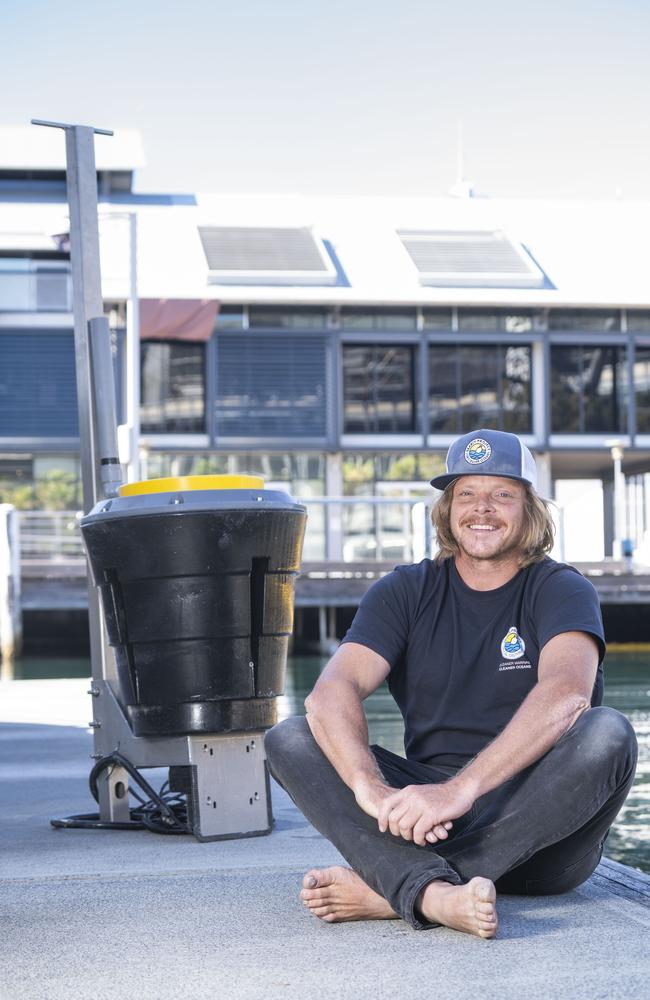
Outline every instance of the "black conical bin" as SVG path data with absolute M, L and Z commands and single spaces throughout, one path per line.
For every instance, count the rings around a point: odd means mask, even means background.
M 136 737 L 241 731 L 268 728 L 276 719 L 275 697 L 284 691 L 288 640 L 292 630 L 294 585 L 299 569 L 307 510 L 284 492 L 267 490 L 256 477 L 200 476 L 147 481 L 122 487 L 120 497 L 99 503 L 80 523 L 94 579 L 101 596 L 109 642 L 115 652 L 122 705 Z

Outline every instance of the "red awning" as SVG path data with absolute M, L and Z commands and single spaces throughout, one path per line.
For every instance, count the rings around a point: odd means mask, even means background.
M 139 299 L 140 338 L 144 340 L 159 339 L 163 340 L 208 341 L 213 331 L 220 304 L 213 300 L 171 299 Z

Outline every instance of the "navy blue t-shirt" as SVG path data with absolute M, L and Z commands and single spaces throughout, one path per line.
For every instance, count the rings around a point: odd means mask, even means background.
M 477 591 L 465 585 L 451 558 L 439 564 L 427 559 L 413 566 L 400 566 L 374 584 L 365 595 L 344 641 L 359 643 L 378 653 L 391 664 L 388 685 L 405 721 L 405 747 L 407 758 L 433 764 L 462 765 L 473 757 L 501 732 L 537 681 L 539 652 L 550 639 L 563 632 L 582 631 L 594 636 L 599 648 L 599 665 L 591 705 L 601 704 L 603 691 L 602 661 L 605 650 L 603 625 L 597 593 L 591 583 L 572 567 L 546 558 L 519 571 L 510 581 L 495 590 Z

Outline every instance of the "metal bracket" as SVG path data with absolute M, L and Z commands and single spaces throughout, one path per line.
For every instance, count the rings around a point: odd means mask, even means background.
M 195 836 L 202 841 L 263 835 L 271 832 L 272 820 L 269 780 L 264 751 L 262 732 L 204 738 L 188 737 L 191 766 L 191 784 L 190 819 Z
M 271 832 L 272 820 L 270 786 L 264 749 L 264 732 L 200 736 L 155 737 L 135 737 L 110 684 L 103 680 L 93 682 L 93 689 L 97 692 L 93 698 L 94 725 L 95 758 L 118 751 L 137 767 L 169 767 L 171 788 L 188 794 L 189 823 L 195 836 L 202 841 L 266 835 Z M 128 820 L 128 776 L 121 767 L 108 770 L 98 783 L 102 818 Z

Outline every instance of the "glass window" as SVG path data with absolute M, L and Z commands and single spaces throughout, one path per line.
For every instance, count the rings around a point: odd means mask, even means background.
M 524 333 L 540 328 L 540 317 L 531 310 L 522 309 L 518 310 L 502 309 L 468 309 L 458 309 L 458 326 L 460 331 L 473 332 L 493 332 Z
M 551 424 L 553 433 L 627 433 L 627 398 L 626 353 L 625 347 L 589 345 L 560 346 L 555 344 L 551 348 Z
M 343 346 L 344 433 L 408 433 L 415 431 L 415 347 L 408 345 L 385 344 L 347 345 Z
M 283 442 L 290 438 L 326 437 L 329 400 L 328 389 L 327 336 L 316 332 L 302 338 L 285 332 L 259 332 L 250 330 L 242 334 L 225 332 L 218 335 L 216 346 L 216 396 L 214 416 L 217 437 L 241 437 L 256 441 L 262 438 L 276 438 Z
M 430 434 L 464 433 L 478 427 L 493 428 L 528 434 L 532 429 L 531 406 L 531 349 L 529 345 L 449 345 L 429 346 L 429 406 Z
M 25 311 L 66 312 L 72 309 L 70 263 L 57 257 L 57 259 L 17 257 L 0 257 L 0 311 L 20 312 Z
M 499 421 L 498 374 L 499 362 L 499 349 L 487 351 L 481 346 L 460 346 L 460 431 L 466 432 L 478 427 L 498 429 Z
M 340 324 L 343 329 L 350 330 L 385 330 L 390 332 L 400 330 L 416 330 L 416 309 L 388 309 L 376 310 L 360 307 L 343 307 L 340 311 Z
M 243 328 L 243 321 L 244 313 L 242 305 L 221 305 L 218 312 L 215 325 L 219 329 L 239 329 Z
M 411 453 L 385 453 L 343 454 L 344 496 L 358 498 L 358 502 L 344 505 L 342 509 L 344 534 L 344 559 L 351 562 L 360 559 L 382 559 L 398 561 L 413 560 L 413 533 L 414 518 L 421 515 L 403 500 L 410 498 L 423 498 L 426 502 L 432 497 L 429 482 L 433 476 L 445 471 L 444 453 Z M 395 503 L 372 504 L 363 499 L 374 496 L 387 500 L 394 499 Z
M 188 453 L 152 452 L 148 457 L 148 474 L 150 478 L 168 476 L 199 475 L 258 475 L 263 478 L 267 487 L 274 484 L 288 490 L 295 496 L 322 496 L 325 492 L 325 456 L 317 453 L 240 453 L 234 454 L 209 452 L 199 453 Z
M 249 306 L 249 328 L 258 328 L 324 329 L 325 325 L 327 312 L 323 307 L 302 306 L 294 308 L 288 308 L 284 306 Z
M 491 332 L 496 332 L 500 330 L 501 326 L 500 322 L 501 318 L 498 310 L 458 309 L 458 326 L 460 331 Z
M 32 477 L 32 460 L 31 456 L 2 456 L 0 459 L 0 480 L 16 480 L 29 481 Z
M 429 431 L 434 434 L 455 433 L 460 429 L 458 417 L 460 390 L 460 371 L 458 346 L 451 344 L 429 346 Z
M 538 329 L 538 324 L 534 322 L 534 318 L 532 313 L 519 312 L 515 313 L 508 312 L 503 315 L 503 329 L 509 333 L 524 333 L 533 330 L 534 326 Z
M 627 310 L 627 327 L 630 332 L 639 332 L 650 333 L 650 310 Z
M 578 309 L 556 310 L 551 309 L 548 314 L 548 329 L 558 331 L 610 332 L 620 330 L 620 314 L 618 310 L 596 310 Z
M 438 456 L 427 453 L 400 454 L 388 453 L 383 453 L 375 455 L 375 475 L 378 483 L 425 481 L 430 480 L 439 468 Z
M 450 309 L 441 309 L 436 308 L 432 309 L 423 309 L 423 327 L 427 330 L 436 330 L 451 331 L 452 327 L 452 314 Z
M 181 342 L 146 342 L 141 343 L 141 428 L 143 433 L 203 433 L 205 429 L 205 395 L 204 382 L 205 360 L 205 346 L 201 344 Z
M 375 474 L 374 463 L 374 456 L 367 454 L 345 454 L 343 461 L 344 495 L 370 495 L 374 493 Z
M 644 434 L 650 433 L 650 346 L 643 347 L 637 346 L 635 352 L 633 383 L 634 387 L 636 410 L 636 421 L 637 433 Z
M 104 302 L 104 313 L 108 316 L 109 324 L 112 331 L 121 330 L 126 328 L 126 302 L 111 302 Z
M 78 422 L 74 335 L 69 330 L 34 330 L 22 328 L 17 330 L 0 331 L 0 438 L 53 437 L 78 438 Z
M 507 346 L 504 350 L 500 373 L 501 429 L 514 433 L 532 433 L 532 400 L 531 393 L 532 369 L 531 350 L 530 346 Z

